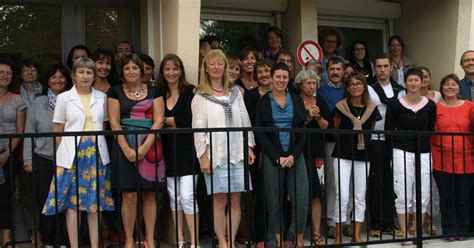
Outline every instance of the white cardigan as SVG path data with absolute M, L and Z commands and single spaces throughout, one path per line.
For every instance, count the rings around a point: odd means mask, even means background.
M 85 120 L 85 116 L 84 109 L 76 89 L 74 86 L 72 89 L 58 95 L 53 117 L 53 123 L 58 123 L 65 124 L 64 132 L 78 132 L 83 131 Z M 90 109 L 92 116 L 94 131 L 102 131 L 104 122 L 108 120 L 106 104 L 106 95 L 98 90 L 92 89 L 90 101 Z M 80 138 L 78 135 L 77 140 L 77 144 L 74 143 L 76 137 L 72 136 L 63 136 L 57 150 L 56 157 L 56 161 L 57 165 L 68 169 L 71 168 L 75 157 L 76 149 L 76 145 L 79 144 Z M 110 163 L 109 154 L 104 136 L 98 136 L 98 144 L 100 157 L 104 165 Z
M 227 127 L 224 109 L 221 105 L 207 100 L 200 95 L 196 94 L 193 99 L 191 104 L 192 112 L 192 128 L 212 128 Z M 212 139 L 212 156 L 213 160 L 211 161 L 213 168 L 228 164 L 227 132 L 213 132 Z M 233 127 L 251 127 L 251 123 L 245 105 L 242 95 L 239 90 L 237 97 L 232 105 L 233 119 Z M 229 134 L 230 154 L 230 162 L 236 165 L 244 158 L 243 151 L 243 132 L 232 132 Z M 210 144 L 210 137 L 209 133 L 201 133 L 195 132 L 194 137 L 195 147 L 198 159 L 202 156 Z M 255 147 L 255 142 L 253 132 L 249 132 L 248 138 L 248 147 Z M 228 100 L 229 96 L 216 97 L 216 98 Z M 210 160 L 210 149 L 207 149 L 207 156 Z

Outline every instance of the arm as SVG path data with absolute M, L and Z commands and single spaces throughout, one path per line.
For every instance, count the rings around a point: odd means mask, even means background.
M 16 116 L 16 133 L 23 133 L 24 131 L 25 117 L 25 111 L 23 110 L 18 110 Z M 10 156 L 10 147 L 6 147 L 8 148 L 0 154 L 0 166 L 4 166 Z M 21 139 L 17 138 L 13 138 L 11 142 L 11 147 L 14 151 L 21 141 Z
M 194 141 L 197 158 L 199 158 L 201 170 L 203 173 L 210 174 L 210 162 L 207 156 L 207 152 L 209 147 L 208 133 L 202 132 L 194 132 Z M 208 119 L 207 114 L 207 105 L 204 98 L 199 95 L 195 95 L 192 101 L 191 107 L 192 111 L 192 128 L 207 128 Z
M 161 129 L 163 126 L 164 114 L 164 103 L 163 96 L 154 99 L 153 104 L 153 124 L 150 130 L 154 130 Z M 155 134 L 149 134 L 145 140 L 142 145 L 139 146 L 138 151 L 138 158 L 139 160 L 143 159 L 145 155 L 152 146 L 155 140 Z
M 108 97 L 107 102 L 107 111 L 108 113 L 111 130 L 116 131 L 121 131 L 122 129 L 120 123 L 121 114 L 120 113 L 120 103 L 118 99 L 116 99 Z M 126 140 L 124 135 L 117 135 L 116 137 L 118 144 L 123 152 L 125 156 L 130 162 L 134 162 L 136 159 L 136 155 L 134 149 L 131 148 L 128 144 Z
M 185 98 L 183 102 L 184 108 L 184 113 L 166 118 L 166 126 L 172 127 L 181 128 L 191 127 L 192 121 L 191 102 L 193 98 L 193 96 L 192 92 L 186 92 L 186 95 L 182 95 L 182 97 L 186 97 Z
M 240 115 L 242 120 L 242 126 L 245 127 L 251 127 L 252 125 L 245 104 L 244 100 L 241 94 L 239 94 L 238 98 L 238 102 L 240 111 Z M 255 140 L 253 132 L 248 132 L 248 162 L 251 166 L 254 162 L 256 158 L 252 148 L 255 146 Z
M 433 103 L 435 102 L 430 102 L 430 108 L 431 106 L 430 113 L 428 127 L 428 131 L 434 131 L 435 122 L 436 118 L 437 109 L 435 104 Z
M 320 120 L 317 120 L 318 126 L 319 124 L 320 129 L 327 129 L 329 126 L 329 112 L 326 101 L 322 98 L 320 99 L 318 99 L 317 104 L 319 108 L 319 114 L 321 118 Z
M 273 135 L 273 133 L 269 132 L 257 132 L 256 135 L 261 144 L 261 146 L 264 152 L 270 159 L 272 161 L 276 163 L 279 158 L 279 153 L 276 146 L 272 143 L 269 137 L 269 135 Z M 264 124 L 262 119 L 265 111 L 272 111 L 269 109 L 264 109 L 264 108 L 267 104 L 264 103 L 264 101 L 268 100 L 268 96 L 265 96 L 259 100 L 257 105 L 256 112 L 256 127 L 264 127 Z
M 33 133 L 37 132 L 36 130 L 36 126 L 35 122 L 36 114 L 35 115 L 36 109 L 38 104 L 35 102 L 37 104 L 32 104 L 28 110 L 27 111 L 25 126 L 25 133 Z M 32 143 L 33 143 L 31 138 L 25 138 L 23 141 L 23 157 L 24 163 L 23 165 L 24 169 L 31 167 L 32 163 L 32 152 L 33 154 Z
M 65 126 L 65 124 L 61 123 L 53 123 L 53 132 L 64 132 Z M 62 139 L 62 137 L 60 136 L 56 136 L 56 150 L 59 145 Z
M 303 101 L 298 97 L 292 97 L 295 111 L 294 110 L 295 114 L 294 118 L 300 118 L 300 121 L 293 127 L 296 128 L 306 128 L 305 120 L 305 116 L 306 112 Z M 295 145 L 291 156 L 293 156 L 293 160 L 290 166 L 292 166 L 295 159 L 299 157 L 299 155 L 303 152 L 306 141 L 306 139 L 307 133 L 295 133 Z M 298 117 L 296 113 L 301 113 Z

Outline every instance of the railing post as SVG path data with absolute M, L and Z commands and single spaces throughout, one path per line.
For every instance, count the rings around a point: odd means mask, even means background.
M 419 248 L 423 247 L 423 228 L 422 219 L 423 215 L 422 210 L 422 206 L 421 183 L 422 185 L 421 178 L 421 164 L 420 141 L 420 136 L 417 134 L 415 137 L 415 181 L 416 203 L 416 240 L 416 246 Z

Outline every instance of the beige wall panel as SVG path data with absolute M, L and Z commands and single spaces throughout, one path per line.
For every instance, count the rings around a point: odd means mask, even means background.
M 400 19 L 394 22 L 394 34 L 400 34 L 405 42 L 405 55 L 415 60 L 416 64 L 426 66 L 431 70 L 432 74 L 431 85 L 433 89 L 439 89 L 439 81 L 446 74 L 454 72 L 454 68 L 457 44 L 456 39 L 458 32 L 458 0 L 439 0 L 435 1 L 423 0 L 402 0 L 402 10 Z

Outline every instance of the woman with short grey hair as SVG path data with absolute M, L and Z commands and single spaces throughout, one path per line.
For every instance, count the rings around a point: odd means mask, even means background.
M 317 169 L 322 167 L 324 159 L 324 141 L 323 134 L 319 133 L 311 133 L 308 137 L 304 151 L 304 155 L 307 165 L 310 169 L 308 184 L 309 186 L 309 193 L 311 201 L 311 212 L 312 234 L 312 245 L 324 245 L 325 243 L 321 236 L 320 228 L 321 224 L 321 204 L 320 197 L 323 196 Z M 294 86 L 299 91 L 307 112 L 306 127 L 313 129 L 326 129 L 329 124 L 329 112 L 326 101 L 322 98 L 316 96 L 317 89 L 319 84 L 320 78 L 314 70 L 306 69 L 299 72 L 295 79 Z

